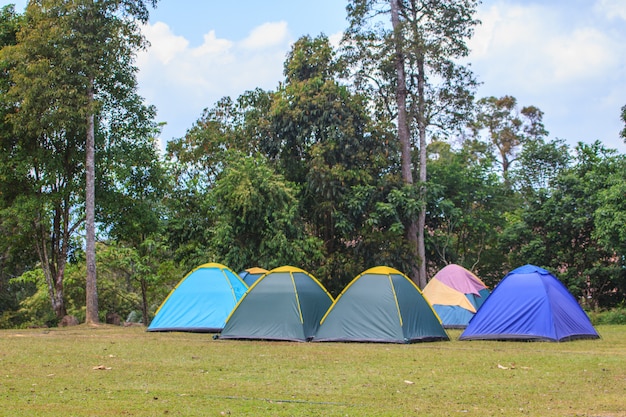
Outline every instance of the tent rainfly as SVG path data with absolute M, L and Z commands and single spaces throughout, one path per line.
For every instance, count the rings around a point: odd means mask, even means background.
M 369 269 L 358 276 L 344 289 L 323 318 L 313 342 L 361 342 L 406 343 L 445 340 L 450 340 L 437 316 L 416 285 L 402 273 L 392 268 L 381 266 Z
M 268 272 L 267 270 L 259 267 L 252 267 L 240 272 L 239 275 L 250 288 L 262 275 Z
M 468 270 L 456 264 L 450 264 L 440 270 L 429 282 L 423 290 L 423 294 L 441 319 L 444 328 L 465 328 L 471 319 L 489 295 L 490 291 L 478 277 Z
M 220 332 L 227 318 L 248 288 L 238 275 L 225 266 L 217 263 L 207 263 L 196 268 L 183 278 L 162 303 L 147 330 L 154 331 Z
M 289 265 L 271 270 L 256 281 L 240 301 L 228 319 L 219 337 L 223 339 L 247 339 L 301 341 L 308 341 L 313 337 L 319 325 L 320 319 L 332 303 L 332 297 L 316 278 L 303 270 Z
M 504 340 L 549 341 L 561 342 L 576 339 L 595 339 L 600 337 L 586 314 L 566 287 L 553 275 L 545 269 L 531 265 L 525 265 L 512 271 L 504 277 L 475 315 L 461 335 L 459 340 Z

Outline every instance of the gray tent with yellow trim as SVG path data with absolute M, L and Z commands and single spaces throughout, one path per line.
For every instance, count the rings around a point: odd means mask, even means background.
M 380 266 L 368 270 L 359 275 L 344 289 L 323 318 L 313 341 L 408 343 L 427 341 L 450 340 L 435 312 L 414 283 L 402 273 L 392 268 Z
M 319 325 L 320 320 L 332 303 L 332 297 L 316 278 L 303 270 L 289 266 L 284 266 L 270 271 L 255 282 L 241 299 L 227 320 L 220 336 L 223 339 L 252 339 L 271 340 L 308 341 L 313 337 Z

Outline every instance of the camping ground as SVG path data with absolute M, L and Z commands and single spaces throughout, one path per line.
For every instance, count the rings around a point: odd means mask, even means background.
M 140 327 L 80 326 L 70 328 L 0 330 L 0 415 L 5 416 L 297 416 L 574 416 L 613 417 L 626 416 L 626 326 L 610 325 L 597 326 L 601 339 L 559 343 L 533 342 L 457 341 L 460 331 L 449 330 L 451 341 L 405 345 L 358 343 L 316 343 L 215 340 L 209 334 L 189 333 L 151 333 Z

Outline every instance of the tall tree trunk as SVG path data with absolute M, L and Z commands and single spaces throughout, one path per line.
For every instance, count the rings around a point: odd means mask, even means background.
M 34 225 L 35 231 L 34 239 L 35 245 L 41 264 L 48 290 L 49 299 L 53 310 L 58 320 L 63 318 L 67 313 L 66 306 L 64 302 L 64 286 L 63 282 L 64 278 L 65 261 L 67 252 L 60 253 L 61 248 L 67 248 L 67 246 L 59 246 L 51 236 L 49 231 L 43 226 L 38 218 Z M 59 227 L 59 223 L 55 221 L 53 227 L 53 236 L 60 236 L 61 232 Z M 64 236 L 67 236 L 64 230 Z
M 149 325 L 148 320 L 148 305 L 147 294 L 148 284 L 146 280 L 144 279 L 140 279 L 141 288 L 142 304 L 142 324 L 147 327 Z
M 99 323 L 98 310 L 98 301 L 96 271 L 95 228 L 95 137 L 94 116 L 92 111 L 87 118 L 86 153 L 86 201 L 85 205 L 86 213 L 86 264 L 87 268 L 86 285 L 86 323 L 91 324 Z M 88 92 L 89 103 L 92 104 L 94 100 L 93 81 L 91 81 Z
M 391 0 L 391 19 L 394 32 L 395 48 L 395 66 L 397 79 L 396 100 L 398 111 L 397 121 L 398 125 L 398 137 L 401 147 L 401 165 L 402 177 L 405 184 L 409 185 L 413 184 L 412 170 L 411 165 L 411 153 L 410 136 L 407 113 L 407 93 L 406 78 L 403 48 L 402 43 L 402 34 L 399 15 L 399 4 L 398 0 Z M 418 222 L 414 219 L 410 219 L 406 234 L 412 256 L 409 274 L 410 278 L 418 285 L 420 285 L 419 255 Z
M 423 289 L 427 285 L 426 264 L 425 237 L 426 211 L 426 201 L 427 161 L 427 155 L 425 110 L 425 74 L 424 59 L 421 55 L 417 62 L 418 68 L 418 104 L 417 119 L 419 139 L 419 196 L 421 202 L 417 228 L 417 239 L 419 266 L 419 279 L 418 286 Z

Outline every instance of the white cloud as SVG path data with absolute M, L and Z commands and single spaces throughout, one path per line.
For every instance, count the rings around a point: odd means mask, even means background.
M 593 80 L 619 70 L 621 60 L 624 55 L 620 40 L 613 38 L 606 29 L 591 24 L 575 26 L 565 17 L 559 15 L 559 11 L 549 6 L 524 6 L 508 3 L 498 2 L 482 12 L 479 17 L 484 23 L 477 28 L 475 37 L 470 42 L 471 54 L 470 61 L 484 69 L 484 74 L 487 79 L 491 78 L 501 82 L 508 79 L 513 80 L 528 89 L 539 91 L 577 81 L 580 82 Z
M 204 35 L 203 39 L 204 41 L 202 45 L 196 48 L 194 48 L 191 52 L 194 57 L 213 56 L 226 56 L 232 47 L 234 42 L 224 39 L 218 39 L 216 36 L 215 31 L 211 30 L 209 33 Z
M 246 49 L 261 49 L 284 44 L 288 39 L 287 23 L 283 21 L 282 22 L 266 23 L 252 30 L 249 36 L 241 42 L 241 46 Z
M 626 2 L 623 0 L 598 0 L 595 6 L 595 10 L 610 19 L 619 19 L 626 20 Z
M 535 105 L 545 112 L 544 122 L 552 137 L 564 138 L 571 143 L 601 139 L 607 146 L 624 150 L 624 143 L 619 137 L 620 126 L 619 109 L 625 104 L 626 80 L 626 27 L 620 19 L 626 17 L 626 0 L 598 0 L 583 7 L 571 8 L 564 2 L 527 3 L 523 0 L 486 0 L 477 17 L 483 22 L 476 30 L 476 34 L 469 43 L 472 52 L 469 59 L 478 78 L 483 83 L 478 92 L 479 97 L 514 95 L 520 105 Z
M 472 52 L 468 60 L 479 80 L 484 83 L 478 93 L 478 97 L 514 95 L 521 105 L 535 105 L 545 112 L 544 122 L 552 137 L 563 138 L 571 142 L 602 139 L 611 147 L 625 149 L 618 132 L 624 127 L 619 118 L 619 110 L 626 102 L 626 26 L 619 19 L 626 0 L 600 0 L 581 9 L 571 8 L 563 2 L 529 4 L 524 0 L 485 0 L 477 17 L 483 22 L 469 44 Z M 153 46 L 138 56 L 140 94 L 158 109 L 157 121 L 168 122 L 161 137 L 165 140 L 182 136 L 201 115 L 203 108 L 211 107 L 223 96 L 237 97 L 252 88 L 275 89 L 283 78 L 283 65 L 292 42 L 288 24 L 281 21 L 257 26 L 240 39 L 219 38 L 214 30 L 206 30 L 201 45 L 192 47 L 187 39 L 172 32 L 169 26 L 162 22 L 146 25 L 142 30 Z M 342 35 L 338 33 L 329 37 L 333 43 Z
M 544 22 L 544 13 L 539 6 L 522 6 L 497 3 L 480 13 L 478 17 L 483 23 L 476 28 L 476 34 L 469 43 L 471 50 L 470 61 L 475 65 L 489 64 L 478 75 L 488 78 L 494 78 L 502 82 L 515 79 L 527 88 L 537 88 L 546 78 L 545 67 L 546 57 L 542 55 L 544 48 L 547 28 Z
M 161 22 L 157 22 L 153 25 L 143 25 L 142 31 L 150 43 L 149 52 L 140 54 L 138 59 L 148 59 L 153 57 L 166 66 L 179 53 L 185 50 L 188 46 L 189 42 L 184 38 L 173 34 L 167 24 Z M 146 62 L 139 62 L 140 66 Z
M 613 41 L 597 29 L 588 27 L 575 30 L 565 36 L 554 37 L 546 42 L 544 53 L 548 60 L 547 64 L 551 69 L 552 76 L 548 79 L 559 84 L 592 79 L 599 77 L 606 77 L 607 73 L 616 70 L 619 65 L 618 57 L 615 52 L 617 45 L 613 45 Z
M 188 40 L 173 33 L 166 23 L 158 22 L 143 26 L 142 31 L 151 44 L 149 49 L 140 53 L 137 60 L 139 69 L 138 78 L 141 94 L 149 104 L 154 104 L 158 110 L 157 120 L 167 122 L 161 137 L 166 140 L 183 135 L 201 115 L 203 109 L 212 106 L 224 96 L 236 97 L 253 88 L 275 89 L 282 77 L 283 63 L 290 46 L 286 22 L 267 23 L 254 28 L 246 38 L 240 41 L 236 41 L 217 37 L 215 31 L 211 30 L 203 36 L 203 44 L 192 48 Z
M 328 36 L 329 41 L 332 47 L 336 49 L 339 47 L 343 36 L 343 32 L 338 32 Z

